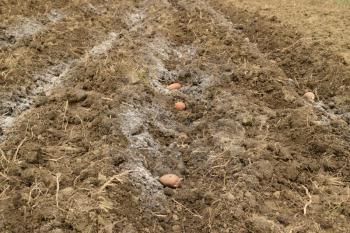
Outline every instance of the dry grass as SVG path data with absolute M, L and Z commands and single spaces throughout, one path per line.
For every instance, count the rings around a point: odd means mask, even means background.
M 350 0 L 295 0 L 291 1 L 287 0 L 259 0 L 253 1 L 243 0 L 229 0 L 233 5 L 253 11 L 258 11 L 259 13 L 270 17 L 274 15 L 278 17 L 283 22 L 297 27 L 299 31 L 303 32 L 304 36 L 309 38 L 318 39 L 322 41 L 330 41 L 334 43 L 329 45 L 329 46 L 337 52 L 341 53 L 345 58 L 350 57 L 350 50 L 348 46 L 350 39 L 349 20 L 346 20 L 350 13 Z
M 125 171 L 119 174 L 117 174 L 111 177 L 99 188 L 98 193 L 102 193 L 106 188 L 111 186 L 115 186 L 115 184 L 113 182 L 117 181 L 121 183 L 123 183 L 125 179 L 125 176 L 132 172 L 131 170 L 126 170 L 128 171 Z

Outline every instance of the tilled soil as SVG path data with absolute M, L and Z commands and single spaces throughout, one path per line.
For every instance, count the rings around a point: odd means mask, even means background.
M 335 54 L 319 41 L 304 41 L 300 32 L 274 18 L 265 17 L 237 8 L 225 1 L 209 0 L 198 1 L 174 0 L 95 1 L 56 2 L 36 8 L 23 19 L 11 21 L 14 17 L 8 14 L 3 18 L 7 20 L 0 28 L 0 83 L 0 141 L 0 232 L 126 232 L 252 232 L 256 233 L 281 232 L 349 232 L 350 226 L 350 143 L 350 83 L 349 66 L 343 58 Z M 175 189 L 166 188 L 157 179 L 165 173 L 174 173 L 183 178 L 182 187 Z M 316 102 L 309 102 L 302 97 L 307 90 L 316 93 Z M 175 92 L 165 88 L 173 82 L 180 82 L 183 87 Z M 47 12 L 61 11 L 59 20 L 47 19 Z M 174 109 L 175 101 L 183 101 L 186 105 L 184 112 Z M 12 11 L 10 3 L 3 12 L 22 12 L 20 8 Z M 29 34 L 28 25 L 34 28 Z M 23 3 L 23 11 L 29 6 Z
M 350 2 L 349 0 L 314 0 L 310 1 L 298 0 L 288 1 L 290 0 L 257 0 L 253 1 L 239 0 L 228 0 L 229 4 L 246 9 L 252 12 L 258 12 L 258 13 L 266 16 L 272 20 L 276 20 L 291 24 L 299 30 L 303 39 L 303 40 L 316 41 L 322 41 L 323 44 L 334 51 L 338 53 L 346 59 L 349 64 L 350 60 L 350 22 L 349 18 Z

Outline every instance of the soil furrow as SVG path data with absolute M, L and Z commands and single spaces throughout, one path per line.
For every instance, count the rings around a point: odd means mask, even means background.
M 38 18 L 38 20 L 43 21 L 49 21 L 45 25 L 38 21 L 34 19 L 26 18 L 20 18 L 5 29 L 2 29 L 2 33 L 0 43 L 0 49 L 8 49 L 8 47 L 15 47 L 17 42 L 19 42 L 24 39 L 29 39 L 52 26 L 57 22 L 63 20 L 66 16 L 64 13 L 57 10 L 52 10 L 47 16 Z
M 54 9 L 63 9 L 72 2 L 64 0 L 54 1 L 45 1 L 47 2 L 39 1 L 20 1 L 4 0 L 0 2 L 1 16 L 2 21 L 4 21 L 17 16 L 30 17 L 37 17 L 43 15 L 44 15 Z
M 86 41 L 81 35 L 77 35 L 82 39 L 78 41 L 75 34 L 68 35 L 61 39 L 63 43 L 69 43 L 69 41 L 76 42 L 71 48 L 71 50 L 73 57 L 70 57 L 66 52 L 62 53 L 63 57 L 57 56 L 59 51 L 55 51 L 51 49 L 47 49 L 47 53 L 41 50 L 35 50 L 34 53 L 30 52 L 31 57 L 28 59 L 33 59 L 36 65 L 41 65 L 35 57 L 39 57 L 45 67 L 41 70 L 36 67 L 30 67 L 31 64 L 26 64 L 22 67 L 25 74 L 21 78 L 17 78 L 21 73 L 14 72 L 10 74 L 7 73 L 5 80 L 5 85 L 3 85 L 1 93 L 3 100 L 1 104 L 1 119 L 0 126 L 4 132 L 11 125 L 15 118 L 21 114 L 25 110 L 29 108 L 36 96 L 43 94 L 48 91 L 67 74 L 72 65 L 76 63 L 83 62 L 86 56 L 98 56 L 110 49 L 113 43 L 119 36 L 119 35 L 113 32 L 109 33 L 106 33 L 107 39 L 94 47 L 89 51 L 85 48 L 80 52 L 83 56 L 80 58 L 75 59 L 78 55 L 75 50 L 80 50 L 87 45 L 80 44 L 92 43 L 92 41 L 96 36 L 102 39 L 104 33 L 101 33 L 90 36 L 98 31 L 98 27 L 94 28 L 90 28 L 87 32 L 85 36 L 90 37 L 91 42 Z M 44 33 L 42 40 L 49 38 L 61 37 L 57 34 L 55 28 L 51 30 L 52 35 Z M 123 29 L 121 22 L 128 16 L 121 15 L 123 16 L 116 16 L 115 21 L 119 22 L 119 28 L 114 28 L 121 30 Z M 21 82 L 22 78 L 25 82 L 21 84 L 21 88 L 18 90 L 14 90 L 11 80 L 16 80 L 16 83 Z M 65 24 L 71 24 L 74 20 L 72 21 L 67 21 L 58 27 L 65 27 Z M 79 24 L 76 29 L 87 27 L 83 24 Z M 21 62 L 20 60 L 15 63 L 9 62 L 15 65 Z M 56 45 L 58 50 L 63 45 Z M 111 19 L 116 13 L 112 11 Z M 104 25 L 102 20 L 98 23 Z M 46 42 L 35 41 L 38 43 L 44 43 Z M 22 54 L 18 57 L 23 57 Z M 112 20 L 108 18 L 107 20 Z
M 68 17 L 75 14 L 79 10 L 85 12 L 85 14 L 99 14 L 103 13 L 103 5 L 98 1 L 84 2 L 71 2 L 58 1 L 46 4 L 46 8 L 40 8 L 44 5 L 40 4 L 36 4 L 39 8 L 35 10 L 35 2 L 26 2 L 23 4 L 14 6 L 14 4 L 2 2 L 1 13 L 1 26 L 0 49 L 13 49 L 13 47 L 21 46 L 27 40 L 33 39 L 38 34 L 48 30 L 58 22 L 63 20 Z M 32 8 L 29 12 L 28 8 Z

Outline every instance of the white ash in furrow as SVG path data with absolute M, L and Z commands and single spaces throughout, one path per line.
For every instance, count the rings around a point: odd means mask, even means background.
M 52 9 L 49 13 L 39 16 L 38 19 L 28 18 L 23 17 L 19 18 L 16 22 L 9 26 L 2 34 L 0 32 L 0 49 L 9 47 L 14 46 L 18 42 L 26 38 L 34 37 L 36 35 L 48 29 L 57 23 L 69 17 L 70 16 L 74 16 L 74 13 L 68 11 L 66 12 L 61 9 Z M 101 15 L 107 10 L 104 4 L 95 6 L 91 3 L 81 4 L 81 10 L 87 13 Z M 49 22 L 44 24 L 40 21 L 44 21 Z
M 85 57 L 82 58 L 65 62 L 47 68 L 43 71 L 35 75 L 36 82 L 35 86 L 27 91 L 28 95 L 8 104 L 13 111 L 13 112 L 4 114 L 0 116 L 0 126 L 1 130 L 0 139 L 4 140 L 3 139 L 6 134 L 6 130 L 12 126 L 16 122 L 18 117 L 23 113 L 30 108 L 33 102 L 38 95 L 43 94 L 49 95 L 52 89 L 59 85 L 66 77 L 71 71 L 75 67 L 84 62 Z M 124 35 L 128 33 L 126 30 L 122 32 L 113 32 L 109 33 L 106 39 L 100 43 L 96 45 L 87 52 L 90 57 L 96 58 L 106 53 L 112 49 L 115 45 L 118 40 Z M 142 26 L 142 18 L 132 24 L 130 30 L 134 30 Z M 129 22 L 126 18 L 125 20 Z
M 3 36 L 0 39 L 0 48 L 4 48 L 9 47 L 13 45 L 17 42 L 23 39 L 27 38 L 32 37 L 43 31 L 48 29 L 48 26 L 51 26 L 67 17 L 67 14 L 58 10 L 53 10 L 43 18 L 50 22 L 49 25 L 45 25 L 38 21 L 34 19 L 26 18 L 23 17 L 18 19 L 14 24 L 10 26 L 3 32 Z

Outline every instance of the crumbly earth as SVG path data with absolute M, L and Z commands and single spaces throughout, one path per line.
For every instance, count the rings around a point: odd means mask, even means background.
M 17 1 L 5 0 L 0 3 L 0 228 L 3 233 L 22 232 L 74 233 L 79 232 L 133 233 L 144 232 L 214 232 L 267 233 L 350 232 L 350 70 L 346 58 L 336 49 L 325 40 L 305 40 L 304 32 L 272 15 L 261 14 L 228 0 L 125 0 L 27 1 L 19 6 Z M 164 187 L 157 179 L 166 173 L 173 173 L 183 178 L 181 187 L 174 189 Z M 310 102 L 302 97 L 307 90 L 316 93 L 315 102 Z M 171 92 L 165 87 L 174 82 L 180 82 L 183 87 Z M 173 107 L 176 101 L 183 101 L 187 108 L 180 112 Z

